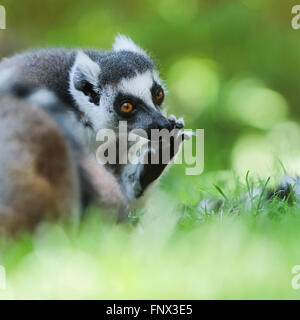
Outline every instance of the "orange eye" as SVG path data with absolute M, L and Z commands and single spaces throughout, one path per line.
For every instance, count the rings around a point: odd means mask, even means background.
M 155 97 L 157 100 L 161 100 L 163 98 L 164 94 L 162 90 L 159 90 L 156 95 Z
M 133 105 L 131 103 L 127 102 L 125 104 L 124 102 L 121 106 L 121 111 L 125 113 L 130 113 L 133 109 Z

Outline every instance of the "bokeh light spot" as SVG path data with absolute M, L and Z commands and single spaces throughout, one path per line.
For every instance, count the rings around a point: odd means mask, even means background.
M 246 6 L 251 9 L 260 9 L 266 7 L 268 4 L 269 0 L 263 0 L 265 1 L 257 0 L 241 0 L 242 3 Z
M 219 89 L 219 79 L 216 70 L 216 66 L 214 62 L 210 60 L 191 58 L 185 58 L 178 61 L 170 70 L 168 75 L 170 86 L 170 91 L 177 102 L 178 106 L 177 106 L 180 111 L 184 110 L 186 114 L 194 117 L 200 114 L 204 109 L 215 101 L 217 97 Z
M 162 0 L 157 2 L 157 8 L 158 12 L 163 19 L 169 23 L 174 25 L 178 25 L 186 23 L 196 16 L 198 11 L 198 4 L 196 0 L 189 0 L 185 1 L 177 0 Z
M 264 137 L 259 135 L 251 134 L 246 134 L 239 139 L 234 148 L 232 154 L 232 164 L 233 168 L 238 174 L 245 175 L 248 170 L 252 173 L 257 175 L 263 177 L 269 176 L 273 166 L 273 157 L 271 153 L 267 151 L 268 146 Z
M 277 125 L 265 135 L 260 135 L 248 133 L 239 138 L 232 152 L 232 167 L 237 173 L 245 175 L 248 170 L 252 173 L 264 178 L 268 177 L 278 171 L 276 169 L 280 161 L 290 174 L 300 174 L 300 126 L 293 122 L 288 121 L 280 123 Z
M 230 117 L 244 124 L 262 129 L 269 129 L 277 123 L 286 118 L 288 111 L 288 106 L 286 100 L 278 93 L 270 89 L 263 87 L 260 82 L 254 79 L 244 79 L 233 84 L 230 89 L 226 103 L 226 107 Z

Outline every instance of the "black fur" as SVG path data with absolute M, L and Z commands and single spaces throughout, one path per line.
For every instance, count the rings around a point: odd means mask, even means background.
M 100 83 L 104 85 L 118 83 L 121 79 L 126 78 L 130 78 L 136 75 L 137 72 L 142 73 L 148 70 L 152 70 L 154 67 L 152 61 L 145 56 L 133 52 L 127 51 L 121 51 L 115 52 L 111 51 L 107 52 L 100 52 L 97 50 L 87 50 L 83 52 L 85 52 L 91 59 L 99 64 L 101 69 Z

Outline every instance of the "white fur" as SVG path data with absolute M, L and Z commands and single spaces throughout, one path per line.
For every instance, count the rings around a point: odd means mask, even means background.
M 43 106 L 43 105 L 47 105 L 57 103 L 58 101 L 54 93 L 46 89 L 40 89 L 38 90 L 29 96 L 28 100 L 33 103 Z
M 146 155 L 150 150 L 146 139 L 139 137 L 139 148 L 140 146 L 138 159 L 134 159 L 138 162 L 132 163 L 129 161 L 124 167 L 122 171 L 121 179 L 121 183 L 124 194 L 125 192 L 126 198 L 130 201 L 135 200 L 137 195 L 142 191 L 140 183 L 140 177 L 144 168 L 144 164 L 143 161 Z M 130 151 L 132 147 L 136 145 L 136 142 L 131 141 L 128 146 Z M 132 137 L 137 135 L 133 134 L 132 133 Z M 131 178 L 134 177 L 134 179 Z
M 88 97 L 82 92 L 76 89 L 74 85 L 74 81 L 77 71 L 84 75 L 85 79 L 96 87 L 98 84 L 99 75 L 101 71 L 99 65 L 90 59 L 86 54 L 79 50 L 74 65 L 71 70 L 70 75 L 70 92 L 77 104 L 79 108 L 84 114 L 86 116 L 87 120 L 91 122 L 95 130 L 96 131 L 106 127 L 108 122 L 108 117 L 107 115 L 99 105 L 96 105 L 90 102 Z
M 128 51 L 137 53 L 143 55 L 147 56 L 147 53 L 141 48 L 134 43 L 133 40 L 128 37 L 120 34 L 116 36 L 113 45 L 113 50 L 116 51 Z
M 122 172 L 121 179 L 122 188 L 124 193 L 125 193 L 126 197 L 129 201 L 131 201 L 136 198 L 137 193 L 141 190 L 141 187 L 139 182 L 139 178 L 143 169 L 143 164 L 134 165 L 130 164 L 127 164 L 124 168 Z M 131 176 L 134 175 L 134 180 L 129 179 L 129 176 Z
M 291 186 L 293 188 L 294 196 L 297 196 L 297 198 L 300 194 L 300 178 L 298 177 L 294 178 L 288 175 L 284 175 L 284 176 L 281 181 L 281 185 L 283 185 L 285 187 Z
M 7 93 L 7 91 L 9 91 L 13 85 L 15 81 L 14 71 L 13 68 L 8 68 L 3 70 L 2 70 L 0 74 L 0 94 Z
M 74 79 L 75 76 L 78 71 L 82 73 L 87 81 L 96 86 L 98 85 L 98 80 L 100 72 L 100 66 L 86 55 L 83 51 L 78 51 L 76 59 L 73 67 L 71 71 L 71 79 Z
M 205 199 L 201 200 L 197 207 L 201 214 L 205 215 L 207 212 L 211 212 L 217 205 L 217 201 L 209 199 Z
M 74 86 L 73 82 L 71 80 L 70 85 L 70 90 L 71 94 L 79 107 L 80 110 L 83 111 L 85 116 L 86 116 L 86 120 L 90 121 L 92 124 L 95 131 L 97 131 L 103 128 L 107 128 L 108 118 L 108 117 L 104 110 L 98 106 L 100 105 L 96 105 L 90 102 L 88 97 L 82 92 L 76 89 Z
M 147 105 L 153 107 L 151 108 L 155 108 L 155 105 L 153 103 L 151 93 L 151 88 L 153 85 L 153 76 L 151 71 L 148 71 L 144 73 L 138 73 L 136 76 L 129 79 L 122 79 L 120 83 L 119 82 L 118 90 L 126 94 L 128 93 L 133 95 L 143 100 Z

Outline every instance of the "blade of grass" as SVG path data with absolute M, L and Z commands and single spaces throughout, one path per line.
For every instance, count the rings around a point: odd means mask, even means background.
M 218 191 L 224 198 L 225 200 L 229 200 L 228 199 L 224 192 L 223 191 L 218 185 L 214 184 L 214 186 Z
M 250 171 L 248 170 L 246 174 L 245 180 L 246 180 L 247 187 L 251 203 L 252 206 L 253 194 L 253 185 L 252 183 L 252 187 L 249 182 L 249 177 Z
M 292 186 L 290 183 L 289 186 L 288 185 L 290 193 L 289 194 L 286 201 L 289 202 L 290 197 L 291 199 L 293 204 L 294 203 L 296 202 L 294 191 L 294 187 L 295 185 Z
M 258 201 L 257 210 L 256 209 L 257 213 L 260 209 L 262 198 L 266 189 L 267 186 L 269 182 L 271 177 L 269 176 L 266 181 L 263 188 Z
M 279 163 L 281 168 L 282 168 L 284 174 L 287 174 L 286 168 L 284 166 L 282 162 L 278 157 L 277 159 L 278 163 Z

